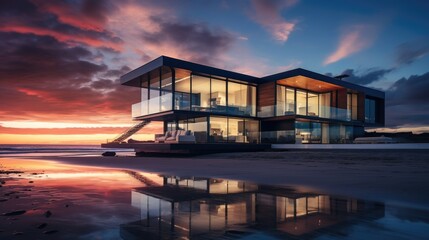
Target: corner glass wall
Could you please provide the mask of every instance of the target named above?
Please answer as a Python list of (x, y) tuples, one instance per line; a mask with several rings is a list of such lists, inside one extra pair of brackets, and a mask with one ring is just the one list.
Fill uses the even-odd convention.
[(166, 67), (162, 67), (154, 70), (140, 77), (141, 85), (141, 102), (132, 105), (132, 117), (137, 117), (160, 112), (165, 111), (172, 110), (172, 72), (170, 68)]

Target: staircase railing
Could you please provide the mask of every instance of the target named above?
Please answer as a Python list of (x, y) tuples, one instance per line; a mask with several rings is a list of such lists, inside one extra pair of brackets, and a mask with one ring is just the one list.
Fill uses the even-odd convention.
[(151, 122), (147, 120), (146, 120), (143, 121), (138, 123), (133, 126), (129, 129), (119, 135), (112, 141), (110, 142), (115, 143), (120, 143), (122, 142), (137, 132), (149, 123)]

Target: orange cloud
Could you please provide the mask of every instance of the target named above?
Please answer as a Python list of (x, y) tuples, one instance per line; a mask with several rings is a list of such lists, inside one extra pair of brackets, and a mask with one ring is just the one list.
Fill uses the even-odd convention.
[(50, 36), (61, 42), (70, 43), (81, 43), (89, 46), (96, 47), (104, 47), (112, 49), (116, 51), (122, 51), (122, 44), (106, 40), (102, 40), (95, 38), (91, 38), (87, 36), (83, 36), (75, 33), (73, 34), (69, 34), (63, 33), (49, 29), (45, 28), (37, 27), (32, 27), (21, 25), (9, 25), (7, 26), (1, 26), (0, 31), (7, 32), (14, 32), (28, 34), (28, 33), (37, 35), (42, 36)]
[(282, 17), (280, 12), (285, 8), (289, 8), (297, 3), (297, 0), (280, 1), (254, 0), (252, 2), (253, 8), (252, 17), (256, 22), (260, 24), (268, 30), (273, 36), (277, 40), (283, 42), (287, 41), (291, 33), (295, 28), (296, 22), (287, 21)]
[(373, 30), (370, 26), (362, 25), (358, 25), (352, 27), (344, 33), (342, 35), (338, 46), (336, 50), (327, 57), (324, 61), (324, 66), (338, 61), (349, 56), (366, 48), (372, 43), (374, 38), (373, 34)]

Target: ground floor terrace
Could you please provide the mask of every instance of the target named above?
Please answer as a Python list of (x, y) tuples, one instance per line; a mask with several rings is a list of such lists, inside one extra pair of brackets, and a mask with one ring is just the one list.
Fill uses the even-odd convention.
[(364, 128), (362, 124), (325, 119), (294, 115), (290, 116), (260, 119), (262, 118), (257, 118), (215, 115), (211, 114), (203, 115), (187, 114), (183, 112), (181, 113), (175, 113), (155, 119), (163, 121), (163, 132), (155, 136), (162, 136), (179, 130), (183, 130), (194, 136), (196, 144), (214, 143), (218, 144), (222, 143), (259, 144), (273, 144), (277, 143), (300, 144), (324, 144), (353, 143), (354, 138), (363, 136), (364, 132)]

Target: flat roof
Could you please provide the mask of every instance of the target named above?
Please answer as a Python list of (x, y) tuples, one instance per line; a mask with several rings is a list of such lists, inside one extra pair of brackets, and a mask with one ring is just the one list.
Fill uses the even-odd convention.
[(198, 73), (213, 75), (222, 77), (245, 81), (251, 83), (257, 84), (259, 82), (259, 78), (252, 76), (231, 71), (221, 69), (200, 64), (190, 62), (165, 56), (161, 56), (124, 75), (120, 79), (121, 84), (124, 85), (137, 86), (134, 81), (138, 81), (138, 77), (151, 71), (157, 68), (164, 66), (189, 70), (193, 72)]
[(261, 78), (235, 72), (190, 62), (165, 56), (161, 56), (131, 71), (120, 78), (120, 83), (124, 85), (140, 87), (139, 77), (157, 68), (164, 66), (188, 70), (192, 72), (197, 73), (212, 75), (244, 81), (255, 84), (258, 84), (270, 82), (298, 76), (302, 76), (313, 79), (340, 86), (346, 88), (362, 92), (373, 97), (385, 98), (385, 93), (382, 91), (366, 87), (342, 80), (300, 68), (295, 69), (266, 76)]

